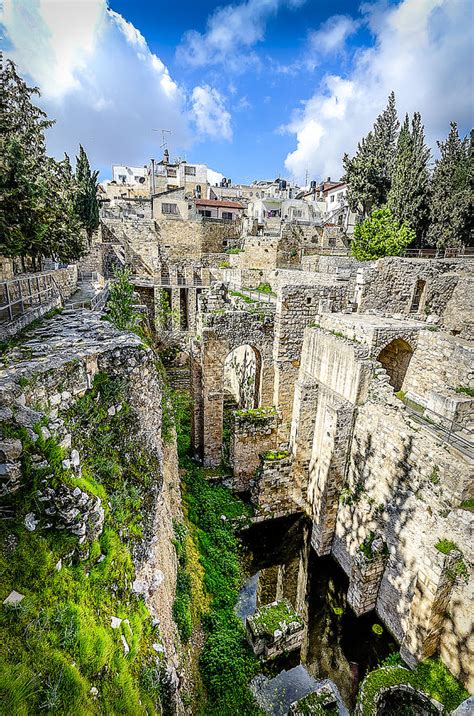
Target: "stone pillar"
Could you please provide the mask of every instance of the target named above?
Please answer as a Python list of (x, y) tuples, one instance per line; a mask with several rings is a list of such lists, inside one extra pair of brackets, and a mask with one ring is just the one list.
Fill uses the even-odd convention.
[(330, 553), (335, 528), (340, 494), (344, 481), (345, 469), (352, 429), (354, 407), (349, 403), (334, 397), (321, 388), (319, 392), (312, 456), (309, 471), (308, 499), (312, 505), (313, 517), (312, 545), (319, 557)]
[(222, 344), (212, 331), (204, 329), (202, 335), (203, 342), (202, 365), (202, 395), (203, 417), (203, 464), (207, 467), (214, 467), (220, 465), (222, 452), (223, 418), (223, 369), (225, 356), (222, 352)]
[(292, 480), (292, 460), (287, 451), (279, 451), (272, 453), (266, 453), (261, 456), (261, 465), (256, 475), (251, 491), (252, 501), (260, 511), (272, 517), (282, 516), (297, 513), (299, 506), (294, 500)]
[[(372, 557), (368, 558), (359, 548), (354, 557), (352, 565), (349, 588), (347, 595), (348, 602), (357, 616), (367, 613), (375, 608), (380, 585), (388, 557), (388, 555), (384, 549), (372, 553)], [(381, 548), (383, 544), (380, 540)]]
[(203, 455), (203, 421), (202, 380), (201, 357), (199, 350), (192, 346), (190, 352), (191, 391), (192, 397), (191, 432), (191, 449), (195, 459), (201, 459)]
[(189, 330), (194, 334), (196, 330), (196, 288), (188, 288), (187, 291), (188, 322)]
[(180, 307), (180, 288), (174, 285), (171, 290), (171, 303), (172, 317), (173, 327), (178, 330), (180, 329), (180, 314), (181, 316)]
[(302, 505), (306, 505), (310, 513), (310, 508), (308, 501), (308, 475), (315, 424), (318, 389), (318, 385), (316, 381), (305, 374), (299, 376), (295, 389), (293, 408), (293, 416), (290, 437), (290, 449), (293, 455), (294, 461), (293, 475), (296, 488), (301, 497)]
[(454, 582), (454, 576), (453, 567), (462, 557), (461, 553), (455, 549), (446, 555), (433, 548), (430, 554), (424, 555), (421, 569), (418, 572), (405, 635), (400, 652), (403, 659), (411, 666), (433, 655), (438, 649), (441, 633)]
[(232, 486), (234, 490), (242, 492), (249, 490), (256, 471), (260, 464), (260, 454), (276, 447), (277, 436), (278, 416), (276, 409), (272, 407), (267, 408), (263, 407), (258, 409), (240, 410), (235, 412), (233, 418), (233, 432), (231, 441), (230, 460), (233, 470), (233, 476)]

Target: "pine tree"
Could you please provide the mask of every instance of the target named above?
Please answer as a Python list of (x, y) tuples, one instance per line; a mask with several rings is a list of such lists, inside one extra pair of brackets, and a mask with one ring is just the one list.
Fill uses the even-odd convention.
[(473, 168), (472, 157), (473, 132), (470, 137), (460, 139), (457, 124), (452, 121), (450, 131), (445, 142), (438, 142), (440, 153), (440, 158), (436, 160), (431, 189), (430, 216), (431, 223), (429, 228), (428, 235), (430, 242), (440, 248), (458, 246), (462, 244), (468, 245), (472, 242), (473, 228)]
[(429, 177), (428, 164), (430, 156), (430, 151), (426, 146), (424, 138), (424, 130), (420, 113), (415, 113), (410, 126), (408, 115), (406, 115), (398, 138), (395, 164), (393, 169), (391, 186), (388, 196), (388, 206), (392, 213), (401, 223), (405, 223), (415, 230), (418, 242), (421, 246), (427, 230), (429, 215)]
[(9, 257), (30, 255), (34, 258), (41, 254), (42, 229), (38, 212), (38, 202), (41, 192), (40, 180), (46, 155), (45, 148), (44, 130), (53, 124), (44, 112), (33, 104), (32, 98), (40, 93), (38, 88), (28, 86), (17, 74), (15, 66), (10, 60), (5, 65), (0, 67), (0, 80), (2, 89), (0, 101), (0, 189), (2, 197), (0, 213), (0, 234), (2, 238), (0, 253)]
[(396, 110), (395, 96), (393, 91), (388, 99), (387, 107), (375, 121), (372, 131), (363, 139), (359, 142), (357, 152), (352, 159), (345, 153), (343, 160), (345, 174), (344, 179), (349, 184), (347, 196), (348, 203), (351, 210), (361, 214), (365, 217), (369, 215), (372, 210), (385, 204), (391, 183), (391, 178), (395, 161), (396, 147), (399, 125)]
[(84, 148), (80, 144), (79, 157), (76, 157), (76, 177), (77, 187), (76, 210), (86, 231), (90, 243), (94, 231), (99, 227), (99, 211), (97, 197), (98, 175), (98, 171), (92, 172), (88, 158)]
[(54, 124), (43, 111), (33, 104), (32, 98), (40, 93), (38, 88), (28, 86), (17, 73), (14, 63), (8, 61), (0, 70), (0, 78), (2, 89), (0, 105), (0, 189), (2, 196), (0, 211), (0, 235), (2, 239), (0, 254), (11, 257), (31, 257), (34, 269), (40, 268), (42, 256), (68, 262), (79, 258), (86, 248), (82, 239), (82, 228), (77, 216), (74, 203), (75, 183), (68, 158), (59, 162), (47, 156), (44, 132)]

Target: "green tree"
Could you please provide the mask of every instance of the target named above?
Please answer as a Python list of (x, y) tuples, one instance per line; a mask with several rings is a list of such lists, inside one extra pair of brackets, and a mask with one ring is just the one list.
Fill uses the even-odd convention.
[(351, 244), (352, 256), (361, 261), (377, 259), (386, 256), (398, 256), (415, 240), (415, 232), (407, 224), (399, 222), (392, 214), (388, 208), (384, 207), (373, 211), (371, 215), (363, 223), (356, 225), (354, 232), (354, 238)]
[(419, 113), (415, 113), (410, 126), (408, 115), (406, 115), (398, 137), (396, 157), (392, 175), (392, 181), (387, 204), (392, 213), (401, 223), (405, 223), (415, 230), (417, 239), (420, 246), (425, 236), (428, 227), (429, 213), (429, 175), (428, 164), (430, 157), (430, 151), (425, 144), (423, 124)]
[(94, 231), (99, 227), (99, 210), (97, 198), (98, 175), (98, 171), (92, 172), (88, 158), (84, 148), (80, 145), (79, 155), (76, 159), (76, 180), (77, 184), (76, 209), (78, 215), (85, 229), (90, 243)]
[(135, 304), (133, 296), (134, 292), (134, 287), (130, 280), (130, 271), (126, 268), (115, 270), (114, 277), (109, 290), (109, 298), (107, 304), (107, 312), (106, 319), (115, 325), (118, 329), (132, 331), (141, 336), (141, 330), (142, 316), (135, 308)]
[(460, 139), (456, 122), (452, 122), (450, 131), (445, 142), (438, 142), (440, 157), (436, 161), (432, 180), (430, 210), (430, 224), (428, 235), (430, 243), (440, 248), (457, 246), (472, 243), (473, 228), (473, 131), (469, 137)]
[(368, 135), (359, 142), (356, 154), (352, 159), (345, 153), (343, 160), (345, 172), (344, 179), (348, 184), (347, 200), (351, 210), (360, 214), (366, 218), (374, 208), (382, 207), (386, 202), (391, 183), (391, 179), (395, 161), (397, 140), (399, 125), (396, 109), (395, 95), (392, 91), (388, 99), (387, 107), (377, 118), (371, 131)]
[(34, 269), (40, 267), (42, 256), (62, 261), (69, 261), (79, 258), (85, 248), (81, 235), (81, 227), (77, 219), (73, 200), (75, 185), (68, 158), (59, 162), (47, 156), (44, 131), (54, 124), (40, 108), (33, 104), (33, 98), (40, 95), (38, 88), (28, 86), (17, 73), (14, 63), (8, 61), (0, 67), (0, 81), (2, 88), (0, 100), (0, 190), (2, 198), (0, 206), (0, 234), (2, 238), (0, 253), (10, 257), (31, 257)]

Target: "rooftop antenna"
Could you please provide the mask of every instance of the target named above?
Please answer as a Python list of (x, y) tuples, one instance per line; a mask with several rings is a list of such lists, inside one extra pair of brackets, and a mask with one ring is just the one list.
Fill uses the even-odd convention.
[(159, 129), (154, 129), (151, 131), (157, 131), (161, 132), (162, 138), (162, 142), (160, 146), (163, 150), (168, 149), (168, 145), (167, 141), (166, 134), (171, 134), (171, 130), (161, 128)]
[(307, 187), (308, 183), (308, 168), (306, 168), (305, 177), (305, 182), (304, 186)]

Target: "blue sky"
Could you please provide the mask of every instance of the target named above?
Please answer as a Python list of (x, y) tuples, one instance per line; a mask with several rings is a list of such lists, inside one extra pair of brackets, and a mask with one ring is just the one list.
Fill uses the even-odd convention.
[(473, 3), (469, 0), (396, 0), (359, 3), (346, 0), (237, 0), (232, 3), (150, 0), (83, 0), (4, 0), (5, 48), (28, 79), (41, 87), (43, 107), (58, 120), (49, 137), (49, 151), (59, 156), (63, 150), (74, 155), (80, 141), (105, 179), (112, 163), (142, 164), (160, 155), (161, 136), (153, 129), (168, 128), (171, 155), (206, 164), (237, 182), (282, 175), (298, 180), (340, 176), (343, 152), (353, 153), (360, 137), (366, 134), (392, 88), (396, 91), (399, 114), (421, 110), (430, 146), (447, 134), (450, 119), (457, 121), (464, 134), (473, 124)]

